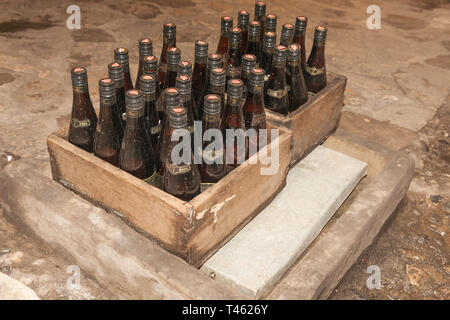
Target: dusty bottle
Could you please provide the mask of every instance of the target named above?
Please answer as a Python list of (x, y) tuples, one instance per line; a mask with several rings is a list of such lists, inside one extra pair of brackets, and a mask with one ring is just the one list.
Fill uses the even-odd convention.
[[(242, 99), (244, 86), (242, 81), (238, 79), (233, 79), (227, 82), (227, 105), (225, 109), (225, 114), (223, 124), (223, 130), (226, 136), (227, 130), (233, 130), (237, 137), (232, 140), (234, 141), (224, 141), (225, 145), (226, 163), (228, 166), (235, 167), (245, 161), (245, 157), (247, 153), (247, 141), (245, 138), (245, 123), (243, 113), (243, 101)], [(238, 140), (240, 136), (242, 140)]]
[(173, 48), (168, 49), (167, 60), (167, 71), (163, 88), (164, 89), (175, 86), (175, 84), (177, 73), (177, 66), (178, 64), (181, 60), (181, 51), (180, 49), (176, 47), (171, 47)]
[[(210, 81), (205, 91), (205, 96), (208, 94), (216, 94), (220, 96), (222, 101), (221, 104), (221, 118), (223, 115), (223, 110), (225, 106), (225, 98), (226, 76), (226, 71), (222, 68), (216, 68), (211, 71)], [(201, 117), (203, 120), (203, 106), (204, 101), (200, 101), (199, 110), (201, 113)]]
[(241, 30), (241, 54), (244, 54), (246, 49), (248, 34), (248, 28), (250, 16), (248, 12), (245, 10), (240, 10), (238, 14), (238, 26)]
[(272, 70), (269, 79), (267, 83), (267, 91), (265, 95), (265, 107), (270, 110), (279, 113), (283, 115), (287, 115), (289, 111), (289, 102), (287, 90), (286, 79), (286, 69), (287, 47), (279, 45), (274, 48), (272, 63)]
[(243, 89), (243, 99), (245, 100), (248, 90), (248, 86), (251, 70), (256, 67), (256, 58), (254, 55), (250, 54), (244, 54), (242, 58), (242, 63), (241, 80), (242, 78), (244, 88)]
[(193, 74), (192, 68), (192, 64), (188, 61), (180, 61), (177, 66), (177, 76), (182, 75), (186, 75), (190, 77), (192, 77), (192, 72)]
[(264, 91), (266, 94), (268, 81), (272, 70), (272, 59), (274, 47), (276, 46), (276, 33), (274, 32), (266, 32), (264, 38), (263, 46), (262, 51), (262, 56), (261, 60), (260, 67), (264, 69), (265, 73), (265, 77), (264, 81), (265, 85), (265, 89)]
[(165, 81), (167, 70), (167, 59), (168, 49), (176, 47), (176, 25), (172, 23), (166, 23), (163, 27), (163, 42), (160, 59), (160, 64), (158, 72), (158, 79), (161, 84), (161, 89), (163, 89), (163, 85), (165, 84), (166, 80)]
[(287, 54), (286, 75), (286, 81), (288, 93), (289, 107), (289, 112), (296, 110), (299, 106), (303, 105), (308, 99), (308, 94), (301, 67), (301, 53), (300, 44), (294, 43), (289, 45)]
[(207, 59), (207, 63), (206, 80), (204, 87), (202, 88), (200, 96), (198, 98), (198, 103), (196, 106), (198, 119), (201, 120), (203, 115), (202, 112), (204, 97), (208, 92), (207, 91), (210, 85), (211, 71), (212, 70), (216, 68), (222, 68), (222, 55), (218, 54), (209, 54)]
[(266, 6), (265, 2), (261, 1), (257, 1), (255, 4), (255, 11), (254, 20), (260, 22), (259, 46), (259, 50), (261, 50), (263, 39), (263, 37), (265, 32), (266, 12)]
[[(266, 129), (266, 120), (264, 98), (263, 90), (264, 84), (264, 70), (260, 68), (252, 68), (249, 84), (249, 91), (243, 107), (243, 111), (246, 130), (254, 129), (258, 135), (260, 129)], [(259, 135), (256, 137), (249, 137), (248, 144), (249, 156), (251, 156), (258, 150), (265, 146), (265, 141), (259, 141)]]
[(89, 152), (93, 152), (93, 145), (95, 132), (97, 124), (97, 117), (90, 98), (88, 86), (87, 72), (84, 67), (76, 67), (71, 70), (71, 76), (73, 91), (73, 101), (70, 125), (69, 127), (68, 140), (73, 144)]
[(119, 63), (122, 65), (124, 74), (124, 85), (125, 91), (127, 91), (133, 89), (133, 85), (131, 79), (129, 67), (129, 56), (128, 51), (127, 49), (123, 47), (119, 47), (114, 50), (114, 61)]
[[(193, 161), (193, 155), (190, 149), (186, 151), (190, 154), (183, 153), (187, 150), (182, 149), (180, 155), (177, 159), (173, 159), (172, 154), (172, 150), (180, 141), (170, 141), (168, 151), (168, 155), (165, 161), (165, 168), (163, 178), (163, 189), (170, 194), (182, 200), (187, 201), (192, 199), (200, 193), (200, 174), (197, 166)], [(171, 109), (168, 116), (170, 129), (171, 132), (182, 129), (184, 133), (188, 135), (187, 124), (187, 114), (185, 108), (179, 106)], [(184, 139), (187, 137), (183, 136), (181, 137)]]
[(190, 76), (186, 75), (179, 75), (176, 79), (176, 89), (179, 91), (183, 106), (186, 110), (187, 114), (187, 127), (191, 134), (191, 141), (193, 144), (194, 132), (194, 121), (196, 117), (194, 115), (194, 109), (192, 97), (192, 81)]
[(156, 80), (157, 85), (155, 94), (156, 98), (156, 108), (158, 115), (159, 119), (162, 119), (164, 113), (163, 111), (162, 100), (161, 89), (159, 85), (158, 76), (158, 60), (155, 56), (151, 55), (149, 56), (145, 56), (144, 59), (144, 73), (142, 74), (152, 75)]
[(119, 156), (119, 164), (120, 168), (134, 176), (147, 182), (154, 185), (155, 173), (154, 156), (152, 148), (147, 139), (145, 131), (144, 118), (144, 103), (142, 95), (139, 90), (129, 90), (126, 95), (127, 117), (126, 125)]
[(124, 82), (123, 69), (121, 64), (116, 62), (108, 64), (108, 77), (115, 82), (116, 92), (116, 110), (113, 110), (115, 120), (115, 124), (118, 130), (118, 136), (119, 140), (121, 142), (125, 126), (126, 113), (125, 98), (125, 93)]
[(300, 45), (301, 51), (301, 65), (303, 72), (305, 69), (306, 62), (305, 45), (305, 39), (308, 20), (308, 18), (304, 16), (299, 16), (296, 18), (295, 31), (293, 41), (293, 43), (296, 43)]
[(319, 26), (315, 28), (314, 41), (312, 49), (305, 68), (305, 80), (308, 90), (313, 93), (317, 93), (326, 86), (327, 82), (326, 75), (325, 52), (325, 43), (327, 32), (327, 28), (323, 26)]
[(282, 45), (286, 47), (293, 43), (294, 31), (294, 26), (291, 24), (284, 24), (282, 27), (280, 39), (280, 45)]
[(164, 101), (163, 106), (165, 111), (162, 120), (162, 125), (158, 142), (157, 147), (155, 151), (155, 164), (157, 176), (156, 177), (156, 182), (159, 183), (159, 187), (162, 188), (163, 179), (162, 181), (165, 168), (165, 162), (168, 155), (171, 140), (171, 136), (172, 132), (169, 123), (169, 111), (173, 108), (178, 107), (182, 107), (182, 103), (179, 91), (175, 88), (167, 88), (164, 92)]
[(156, 148), (159, 136), (161, 130), (161, 126), (156, 108), (156, 89), (157, 85), (155, 75), (143, 74), (140, 79), (141, 87), (141, 92), (143, 96), (144, 104), (144, 122), (145, 126), (146, 134), (151, 143), (153, 150), (156, 150)]
[[(194, 64), (192, 80), (192, 89), (194, 101), (194, 106), (195, 110), (197, 111), (197, 107), (199, 103), (199, 99), (206, 85), (207, 66), (208, 48), (208, 43), (200, 40), (195, 41), (195, 53)], [(197, 118), (194, 120), (202, 120)], [(198, 116), (198, 112), (196, 112), (197, 116)]]
[(118, 162), (120, 147), (119, 141), (114, 123), (113, 111), (116, 105), (115, 92), (115, 84), (111, 79), (107, 78), (99, 79), (100, 110), (99, 115), (99, 121), (98, 121), (94, 139), (94, 154), (98, 157), (115, 166), (118, 166)]
[(227, 78), (226, 76), (227, 81), (231, 79), (239, 79), (241, 75), (241, 47), (240, 49), (241, 41), (241, 32), (240, 28), (232, 28), (230, 33), (229, 44), (229, 50), (227, 56), (228, 58), (226, 66)]
[(276, 34), (277, 20), (277, 16), (273, 14), (268, 14), (266, 17), (265, 23), (264, 34), (268, 32), (272, 32)]
[(217, 48), (216, 53), (221, 54), (224, 62), (224, 64), (227, 60), (227, 54), (228, 52), (230, 31), (233, 26), (233, 18), (229, 16), (223, 16), (221, 19), (221, 33)]
[(256, 21), (252, 21), (249, 25), (247, 46), (245, 52), (247, 54), (252, 54), (256, 56), (258, 65), (261, 60), (260, 49), (260, 37), (261, 27), (260, 22)]
[[(152, 56), (153, 54), (153, 44), (151, 39), (149, 38), (143, 38), (139, 40), (139, 60), (138, 71), (136, 79), (135, 86), (136, 89), (140, 89), (140, 85), (139, 82), (140, 78), (144, 73), (144, 64), (145, 66), (144, 58), (147, 56)], [(159, 82), (158, 85), (160, 85)]]

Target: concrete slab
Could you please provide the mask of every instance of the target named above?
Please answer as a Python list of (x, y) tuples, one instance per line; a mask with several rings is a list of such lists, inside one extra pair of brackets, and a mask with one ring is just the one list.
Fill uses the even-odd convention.
[(287, 185), (273, 201), (267, 207), (203, 265), (201, 270), (236, 287), (248, 298), (258, 298), (279, 279), (288, 268), (302, 253), (320, 232), (325, 225), (366, 173), (367, 164), (363, 162), (322, 146), (319, 146), (290, 171), (287, 178)]
[(0, 272), (0, 300), (40, 300), (35, 291), (28, 287), (24, 284)]

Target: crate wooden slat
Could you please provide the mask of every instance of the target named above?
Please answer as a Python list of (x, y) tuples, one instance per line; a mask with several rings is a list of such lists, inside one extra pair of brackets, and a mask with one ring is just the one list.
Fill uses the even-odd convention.
[[(69, 143), (67, 139), (68, 128), (63, 128), (48, 136), (47, 142), (53, 178), (68, 188), (95, 204), (120, 216), (128, 223), (140, 232), (154, 240), (168, 251), (182, 258), (189, 263), (198, 267), (223, 244), (267, 205), (285, 185), (292, 152), (292, 135), (289, 129), (280, 128), (279, 137), (270, 142), (266, 147), (269, 154), (276, 143), (279, 148), (278, 169), (273, 175), (260, 175), (260, 169), (268, 166), (259, 163), (251, 164), (248, 160), (207, 190), (189, 202), (185, 202), (136, 178), (120, 169)], [(269, 124), (268, 128), (275, 128)]]
[(327, 72), (327, 86), (314, 96), (310, 95), (309, 99), (305, 104), (286, 116), (271, 111), (266, 109), (267, 120), (276, 126), (291, 129), (294, 137), (294, 143), (292, 157), (292, 166), (298, 162), (335, 131), (338, 125), (343, 105), (344, 93), (347, 77), (330, 72)]

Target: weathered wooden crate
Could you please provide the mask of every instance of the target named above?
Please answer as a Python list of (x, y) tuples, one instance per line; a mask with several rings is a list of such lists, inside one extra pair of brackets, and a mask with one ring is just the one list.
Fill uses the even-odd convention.
[(267, 120), (276, 126), (291, 129), (294, 137), (294, 143), (291, 163), (293, 165), (303, 158), (317, 146), (327, 139), (337, 128), (343, 106), (344, 94), (347, 78), (343, 76), (331, 72), (327, 72), (327, 86), (317, 94), (309, 96), (309, 100), (303, 105), (293, 112), (285, 116), (266, 109)]
[(189, 202), (183, 201), (139, 179), (68, 142), (67, 138), (68, 128), (63, 128), (49, 135), (47, 141), (51, 164), (53, 179), (90, 201), (121, 217), (138, 231), (154, 240), (168, 251), (182, 258), (187, 262), (197, 267), (201, 264), (257, 214), (272, 200), (285, 185), (292, 152), (292, 133), (288, 130), (281, 128), (278, 137), (271, 140), (265, 148), (253, 156), (254, 157), (266, 151), (270, 156), (274, 146), (279, 145), (278, 169), (271, 175), (260, 175), (261, 168), (268, 167), (259, 161), (255, 164), (251, 164), (252, 157), (242, 164), (214, 185)]

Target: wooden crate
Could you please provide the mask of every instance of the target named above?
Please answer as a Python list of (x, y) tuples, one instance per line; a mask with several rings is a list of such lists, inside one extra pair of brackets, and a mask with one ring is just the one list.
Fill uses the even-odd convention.
[[(141, 233), (154, 240), (168, 251), (180, 257), (197, 268), (267, 205), (285, 185), (292, 152), (292, 133), (281, 127), (278, 138), (272, 140), (265, 148), (270, 156), (273, 145), (278, 144), (279, 149), (278, 170), (273, 175), (260, 175), (260, 169), (268, 166), (259, 163), (251, 164), (249, 159), (214, 185), (189, 202), (183, 201), (139, 179), (68, 142), (67, 138), (68, 128), (63, 128), (49, 135), (47, 141), (51, 164), (53, 179), (95, 204), (119, 216)], [(274, 128), (269, 123), (268, 128)]]
[(344, 94), (347, 78), (344, 76), (329, 72), (327, 72), (327, 86), (315, 95), (310, 95), (308, 100), (305, 104), (286, 116), (276, 113), (266, 109), (267, 120), (275, 126), (285, 128), (291, 129), (294, 137), (294, 142), (291, 165), (295, 165), (300, 160), (313, 150), (317, 145), (321, 143), (336, 130), (340, 117), (343, 105)]

